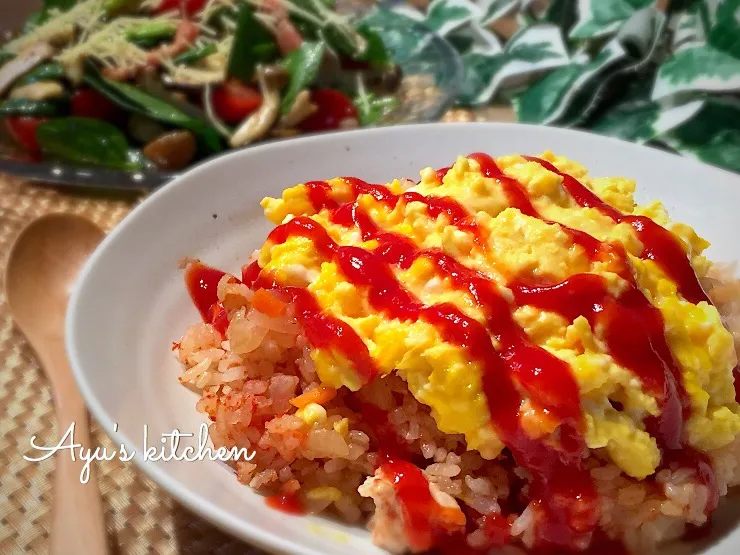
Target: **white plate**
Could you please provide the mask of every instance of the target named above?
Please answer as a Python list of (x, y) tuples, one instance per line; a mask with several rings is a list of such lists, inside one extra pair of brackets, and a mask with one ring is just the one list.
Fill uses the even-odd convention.
[[(493, 155), (540, 152), (549, 148), (586, 165), (594, 176), (627, 176), (637, 179), (639, 201), (661, 198), (675, 220), (686, 222), (714, 243), (708, 252), (713, 260), (730, 261), (740, 259), (740, 217), (740, 179), (732, 174), (660, 151), (594, 135), (561, 129), (507, 124), (430, 124), (356, 131), (268, 144), (226, 155), (195, 168), (161, 189), (140, 205), (110, 234), (86, 266), (72, 299), (67, 320), (67, 348), (77, 381), (94, 416), (116, 442), (138, 451), (135, 460), (142, 470), (189, 508), (236, 536), (276, 551), (307, 554), (379, 554), (366, 532), (317, 517), (293, 517), (266, 508), (263, 499), (239, 484), (227, 465), (215, 462), (142, 461), (143, 426), (148, 425), (150, 447), (166, 431), (196, 432), (203, 419), (194, 409), (197, 396), (177, 383), (179, 367), (169, 347), (199, 316), (189, 301), (177, 264), (182, 257), (192, 256), (236, 274), (251, 252), (262, 243), (269, 229), (258, 201), (298, 182), (350, 174), (371, 181), (387, 181), (394, 177), (415, 177), (421, 168), (449, 166), (458, 155), (482, 150)], [(736, 555), (740, 549), (740, 529), (734, 530), (740, 498), (720, 509), (713, 532), (710, 555)], [(664, 549), (664, 553), (693, 552), (698, 547), (685, 545)]]

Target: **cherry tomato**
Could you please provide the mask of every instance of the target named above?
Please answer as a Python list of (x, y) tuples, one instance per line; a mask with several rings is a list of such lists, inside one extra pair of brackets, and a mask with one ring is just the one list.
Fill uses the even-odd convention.
[(342, 121), (346, 119), (357, 119), (357, 111), (351, 100), (345, 95), (337, 90), (329, 89), (317, 89), (311, 93), (311, 99), (318, 109), (300, 124), (301, 129), (308, 131), (320, 131), (337, 129)]
[(14, 116), (9, 116), (5, 118), (5, 124), (9, 133), (15, 142), (29, 152), (33, 154), (40, 154), (40, 148), (36, 136), (36, 126), (49, 119), (42, 117)]
[(260, 94), (257, 90), (238, 81), (232, 79), (227, 82), (213, 91), (212, 100), (214, 109), (217, 115), (225, 122), (229, 124), (236, 124), (240, 123), (250, 114), (259, 108), (262, 102), (262, 98)]
[(71, 112), (73, 116), (92, 118), (107, 121), (113, 121), (117, 119), (120, 114), (120, 109), (110, 100), (100, 93), (90, 88), (85, 88), (75, 91), (71, 100)]
[(201, 11), (208, 0), (163, 0), (155, 10), (156, 13), (161, 13), (174, 10), (181, 9), (185, 15), (192, 16)]

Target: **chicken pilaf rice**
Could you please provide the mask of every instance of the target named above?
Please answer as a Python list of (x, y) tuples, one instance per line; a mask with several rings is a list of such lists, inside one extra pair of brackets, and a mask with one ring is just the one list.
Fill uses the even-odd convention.
[(232, 463), (239, 481), (264, 494), (270, 506), (295, 513), (332, 513), (351, 523), (369, 524), (375, 544), (393, 553), (501, 549), (514, 553), (530, 549), (603, 552), (607, 545), (640, 554), (704, 525), (730, 487), (740, 482), (740, 406), (737, 401), (738, 284), (729, 269), (715, 266), (701, 254), (709, 245), (686, 224), (672, 222), (661, 203), (634, 204), (635, 181), (621, 177), (593, 178), (577, 163), (547, 151), (538, 157), (470, 155), (441, 170), (423, 169), (419, 183), (400, 179), (383, 186), (348, 177), (302, 183), (262, 202), (266, 217), (277, 226), (236, 277), (191, 259), (183, 263), (187, 287), (204, 321), (191, 326), (174, 347), (185, 369), (178, 380), (201, 393), (196, 409), (209, 417), (213, 444), (255, 450), (256, 458)]

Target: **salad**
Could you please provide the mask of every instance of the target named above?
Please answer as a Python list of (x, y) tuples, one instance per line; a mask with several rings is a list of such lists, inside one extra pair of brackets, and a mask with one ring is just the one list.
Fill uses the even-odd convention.
[(130, 171), (147, 170), (175, 171), (226, 149), (243, 147), (258, 141), (301, 134), (373, 125), (394, 110), (402, 77), (400, 67), (394, 63), (380, 35), (368, 25), (341, 15), (331, 0), (46, 0), (41, 11), (31, 16), (20, 33), (0, 47), (0, 116), (7, 140), (16, 148), (15, 156), (30, 160), (54, 160)]

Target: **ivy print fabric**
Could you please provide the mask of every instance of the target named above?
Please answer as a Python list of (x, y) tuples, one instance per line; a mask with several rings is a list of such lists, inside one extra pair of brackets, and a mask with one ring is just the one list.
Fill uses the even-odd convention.
[(392, 0), (376, 10), (375, 17), (407, 18), (420, 22), (448, 40), (458, 52), (465, 70), (457, 104), (471, 108), (492, 104), (511, 104), (519, 122), (582, 128), (636, 142), (662, 147), (740, 173), (740, 0), (432, 0), (421, 10), (399, 0)]

